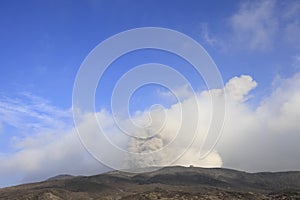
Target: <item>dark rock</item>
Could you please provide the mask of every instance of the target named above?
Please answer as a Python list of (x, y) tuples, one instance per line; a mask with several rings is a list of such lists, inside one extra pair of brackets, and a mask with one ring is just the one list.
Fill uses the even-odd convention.
[(176, 167), (167, 167), (151, 172), (135, 174), (116, 171), (88, 177), (76, 177), (68, 175), (62, 175), (51, 178), (43, 182), (22, 185), (0, 189), (0, 199), (83, 199), (300, 199), (300, 172), (250, 173), (227, 169), (221, 169), (190, 167)]

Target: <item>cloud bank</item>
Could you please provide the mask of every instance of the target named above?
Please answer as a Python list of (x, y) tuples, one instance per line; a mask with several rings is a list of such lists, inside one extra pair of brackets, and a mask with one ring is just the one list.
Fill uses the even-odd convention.
[[(191, 165), (205, 167), (227, 167), (250, 171), (261, 171), (300, 170), (300, 151), (299, 147), (300, 137), (300, 125), (298, 121), (300, 117), (300, 75), (299, 73), (288, 79), (277, 79), (269, 96), (263, 99), (255, 106), (250, 103), (249, 98), (255, 98), (255, 93), (250, 93), (258, 85), (250, 76), (244, 75), (230, 79), (225, 86), (227, 96), (226, 107), (227, 111), (222, 135), (216, 147), (206, 158), (200, 159), (199, 151), (204, 139), (204, 134), (208, 129), (211, 116), (211, 110), (210, 93), (221, 92), (217, 90), (198, 92), (196, 99), (199, 105), (199, 129), (194, 143), (186, 150), (184, 145), (179, 142), (175, 145), (171, 146), (170, 150), (157, 157), (146, 157), (142, 156), (135, 159), (109, 156), (113, 159), (117, 159), (125, 165), (121, 167), (142, 167), (156, 165), (164, 165), (166, 157), (171, 157), (184, 151), (183, 155), (174, 161), (171, 165)], [(62, 173), (87, 175), (100, 173), (110, 169), (94, 159), (81, 144), (76, 132), (69, 120), (62, 120), (65, 116), (65, 112), (47, 104), (43, 104), (39, 101), (38, 105), (43, 105), (43, 115), (29, 115), (41, 119), (38, 126), (26, 130), (35, 130), (30, 134), (26, 134), (21, 137), (13, 136), (11, 142), (13, 151), (0, 153), (0, 186), (25, 182), (41, 180)], [(121, 134), (119, 129), (115, 126), (109, 112), (102, 110), (96, 114), (107, 132), (110, 140), (117, 145), (131, 152), (140, 153), (145, 153), (158, 150), (165, 147), (177, 137), (177, 130), (180, 125), (179, 110), (179, 104), (174, 104), (170, 108), (151, 110), (154, 122), (142, 133), (135, 134), (146, 136), (152, 136), (147, 139), (129, 139)], [(36, 109), (32, 101), (25, 109), (12, 109), (11, 105), (16, 105), (15, 101), (10, 99), (2, 100), (1, 105), (0, 123), (3, 127), (1, 134), (5, 134), (7, 124), (17, 127), (28, 122), (19, 116), (32, 113), (32, 109)], [(88, 133), (97, 134), (98, 128), (96, 124), (91, 124), (87, 116), (82, 123)], [(196, 105), (185, 95), (185, 99), (181, 102), (181, 106), (192, 112)], [(134, 118), (142, 124), (147, 122), (148, 111), (138, 113)], [(158, 134), (152, 133), (160, 124), (165, 112), (167, 117), (163, 130)], [(190, 126), (186, 126), (182, 130), (186, 138), (191, 138)], [(59, 122), (60, 126), (51, 127), (48, 122)], [(106, 153), (109, 155), (109, 148)]]

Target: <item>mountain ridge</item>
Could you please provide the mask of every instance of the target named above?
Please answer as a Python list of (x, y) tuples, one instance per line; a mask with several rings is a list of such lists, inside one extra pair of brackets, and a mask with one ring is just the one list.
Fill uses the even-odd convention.
[(261, 199), (269, 198), (276, 199), (288, 198), (293, 199), (300, 198), (300, 171), (276, 172), (267, 172), (249, 173), (231, 169), (221, 168), (210, 168), (188, 167), (174, 166), (172, 167), (165, 167), (156, 171), (141, 173), (131, 173), (119, 171), (114, 171), (92, 176), (79, 176), (61, 175), (53, 177), (41, 182), (26, 184), (0, 189), (0, 199), (92, 199), (157, 199), (161, 198), (186, 199)]

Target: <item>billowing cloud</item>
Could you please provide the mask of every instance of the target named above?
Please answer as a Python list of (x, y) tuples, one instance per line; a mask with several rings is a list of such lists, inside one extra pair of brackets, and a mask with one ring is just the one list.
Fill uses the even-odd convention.
[[(145, 128), (143, 132), (133, 133), (134, 136), (142, 136), (143, 138), (136, 139), (125, 136), (115, 125), (109, 112), (102, 110), (96, 114), (111, 141), (125, 150), (136, 153), (146, 153), (162, 149), (168, 146), (169, 150), (156, 157), (144, 156), (133, 158), (112, 156), (107, 148), (107, 152), (109, 159), (117, 159), (125, 165), (121, 167), (142, 167), (156, 165), (166, 165), (165, 159), (172, 156), (177, 158), (170, 164), (175, 165), (190, 165), (206, 167), (228, 167), (251, 171), (288, 170), (299, 170), (300, 162), (299, 156), (300, 126), (297, 120), (300, 118), (299, 104), (300, 100), (300, 73), (288, 79), (279, 79), (268, 97), (262, 100), (258, 106), (254, 107), (248, 103), (249, 93), (258, 85), (250, 76), (244, 75), (233, 78), (226, 83), (225, 88), (227, 95), (225, 125), (220, 139), (215, 149), (204, 159), (200, 159), (200, 147), (203, 142), (205, 134), (209, 127), (212, 112), (211, 101), (209, 92), (219, 92), (218, 90), (204, 91), (197, 94), (196, 99), (200, 111), (194, 116), (195, 104), (194, 97), (186, 97), (182, 102), (175, 104), (168, 108), (160, 108), (139, 113), (132, 118), (140, 125), (148, 124), (149, 111), (152, 118), (151, 125)], [(1, 184), (11, 184), (23, 182), (41, 180), (54, 175), (63, 173), (74, 174), (82, 174), (86, 175), (99, 173), (110, 169), (94, 159), (81, 144), (76, 132), (72, 126), (66, 129), (49, 128), (47, 121), (40, 121), (40, 128), (44, 122), (48, 127), (22, 137), (14, 137), (12, 141), (16, 151), (0, 154), (0, 170)], [(97, 134), (98, 125), (90, 122), (91, 115), (87, 115), (83, 120), (81, 125), (87, 133)], [(194, 117), (199, 117), (199, 130), (195, 132), (188, 123), (182, 125), (180, 108), (186, 111), (184, 118), (188, 121)], [(188, 149), (185, 145), (190, 141), (184, 141), (192, 138), (196, 134), (196, 138)], [(178, 134), (183, 134), (182, 140), (176, 141)], [(156, 128), (161, 126), (161, 121), (165, 122), (162, 130)], [(25, 106), (30, 114), (31, 106)], [(66, 121), (64, 127), (68, 127), (70, 122)], [(176, 156), (184, 152), (180, 158)], [(174, 141), (174, 145), (167, 145)], [(182, 126), (181, 132), (177, 131)], [(98, 141), (100, 147), (102, 141)], [(53, 113), (53, 109), (48, 110)], [(55, 115), (46, 115), (50, 117)]]
[(229, 98), (234, 99), (232, 100), (242, 102), (246, 100), (247, 100), (247, 96), (249, 92), (257, 86), (257, 83), (253, 80), (251, 76), (250, 76), (243, 75), (239, 77), (235, 77), (229, 80), (228, 83), (227, 82), (225, 86), (226, 94), (227, 94)]
[(296, 74), (291, 78), (278, 80), (271, 95), (261, 101), (259, 106), (255, 108), (247, 104), (247, 102), (236, 104), (229, 103), (227, 108), (228, 112), (223, 135), (219, 143), (217, 148), (222, 158), (225, 167), (237, 168), (249, 171), (262, 171), (295, 170), (299, 170), (300, 162), (299, 156), (300, 151), (298, 147), (300, 140), (300, 127), (297, 121), (300, 116), (299, 102), (300, 75)]

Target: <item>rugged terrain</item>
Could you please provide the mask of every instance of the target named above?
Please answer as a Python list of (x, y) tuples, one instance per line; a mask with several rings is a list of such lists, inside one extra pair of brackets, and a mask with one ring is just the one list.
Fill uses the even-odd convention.
[(227, 169), (187, 167), (166, 167), (156, 171), (147, 173), (135, 174), (115, 171), (94, 176), (85, 177), (81, 176), (75, 177), (64, 175), (54, 177), (42, 182), (22, 185), (0, 189), (0, 199), (83, 199), (300, 199), (300, 172), (250, 173)]

